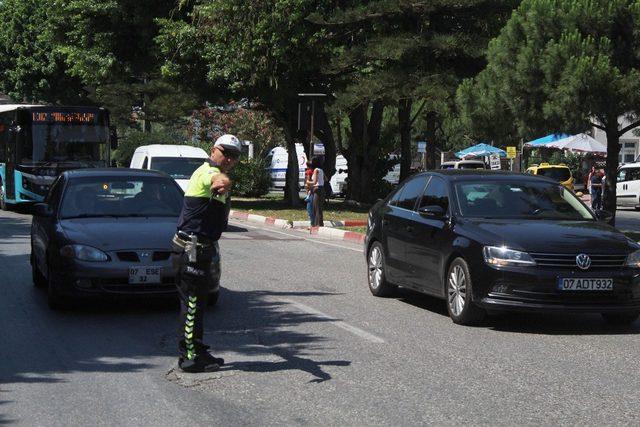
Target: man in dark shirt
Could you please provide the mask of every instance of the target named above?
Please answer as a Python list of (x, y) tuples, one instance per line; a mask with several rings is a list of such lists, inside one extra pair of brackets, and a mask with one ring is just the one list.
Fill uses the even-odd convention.
[(601, 171), (596, 171), (591, 177), (591, 201), (592, 209), (596, 210), (602, 208), (602, 192), (603, 182), (602, 178), (603, 174)]
[(232, 183), (225, 173), (231, 170), (236, 164), (241, 152), (240, 142), (234, 135), (224, 135), (217, 139), (211, 150), (211, 156), (193, 173), (185, 193), (182, 211), (178, 221), (177, 232), (173, 239), (174, 259), (178, 271), (176, 281), (181, 304), (181, 314), (179, 347), (180, 355), (178, 365), (184, 372), (210, 372), (218, 370), (225, 360), (213, 356), (207, 351), (208, 347), (203, 342), (203, 333), (204, 311), (212, 284), (214, 267), (212, 262), (218, 251), (218, 240), (222, 232), (226, 228), (228, 217), (228, 192)]

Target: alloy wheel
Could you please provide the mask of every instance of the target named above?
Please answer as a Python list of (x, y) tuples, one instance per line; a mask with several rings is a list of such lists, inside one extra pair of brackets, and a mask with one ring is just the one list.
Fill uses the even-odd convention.
[(371, 251), (369, 258), (369, 280), (370, 286), (374, 289), (378, 289), (382, 283), (383, 271), (382, 254), (379, 246), (375, 246)]
[(451, 271), (448, 282), (448, 302), (451, 312), (456, 316), (460, 316), (464, 308), (467, 296), (467, 282), (465, 273), (463, 269), (460, 265), (456, 265)]

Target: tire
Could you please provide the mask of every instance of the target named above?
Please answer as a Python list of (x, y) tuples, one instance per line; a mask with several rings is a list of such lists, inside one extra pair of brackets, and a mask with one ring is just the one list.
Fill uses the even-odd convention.
[(70, 308), (70, 302), (62, 297), (59, 293), (56, 287), (56, 283), (52, 273), (50, 269), (48, 269), (47, 279), (47, 299), (49, 307), (53, 310), (64, 310)]
[(482, 309), (476, 306), (472, 300), (472, 281), (468, 266), (465, 260), (461, 258), (457, 258), (450, 264), (445, 281), (447, 304), (447, 308), (449, 315), (454, 323), (462, 325), (474, 325), (479, 323), (484, 319), (486, 312)]
[(39, 270), (36, 263), (33, 253), (32, 252), (30, 259), (31, 266), (32, 272), (32, 278), (34, 286), (38, 288), (44, 288), (47, 284), (47, 280)]
[(627, 313), (601, 313), (604, 320), (608, 323), (614, 325), (628, 325), (636, 321), (640, 315), (640, 312), (629, 312)]
[(367, 259), (368, 273), (368, 283), (370, 292), (375, 296), (380, 297), (391, 296), (397, 288), (386, 280), (386, 267), (383, 246), (378, 242), (374, 242), (369, 251)]
[(4, 195), (3, 187), (4, 186), (0, 185), (0, 209), (3, 211), (8, 211), (9, 209), (8, 205), (6, 202)]

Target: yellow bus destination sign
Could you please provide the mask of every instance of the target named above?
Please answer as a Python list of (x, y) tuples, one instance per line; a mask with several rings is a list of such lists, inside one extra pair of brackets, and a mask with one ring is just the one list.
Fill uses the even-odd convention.
[(91, 112), (32, 112), (32, 122), (37, 123), (94, 123), (96, 119), (96, 114)]

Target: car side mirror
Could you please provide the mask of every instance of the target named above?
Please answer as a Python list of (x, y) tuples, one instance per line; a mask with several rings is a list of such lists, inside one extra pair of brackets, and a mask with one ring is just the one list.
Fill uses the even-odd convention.
[(421, 216), (425, 217), (434, 218), (443, 218), (445, 214), (445, 210), (440, 206), (434, 205), (429, 205), (431, 206), (427, 206), (419, 208), (418, 212)]
[(36, 203), (33, 208), (33, 214), (34, 216), (45, 217), (52, 217), (53, 215), (53, 211), (50, 206), (46, 203)]
[(605, 210), (601, 210), (599, 209), (594, 212), (598, 221), (603, 222), (607, 222), (607, 223), (613, 218), (613, 214)]

